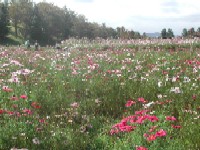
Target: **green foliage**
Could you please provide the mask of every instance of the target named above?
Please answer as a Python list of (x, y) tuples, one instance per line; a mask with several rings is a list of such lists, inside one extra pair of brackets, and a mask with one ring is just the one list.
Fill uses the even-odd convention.
[(22, 36), (24, 40), (29, 39), (32, 43), (36, 40), (43, 45), (50, 44), (48, 45), (53, 45), (56, 43), (71, 37), (79, 38), (79, 39), (83, 38), (87, 38), (92, 40), (96, 38), (101, 38), (105, 39), (110, 38), (133, 39), (141, 38), (140, 33), (135, 31), (129, 31), (123, 27), (119, 27), (116, 29), (109, 27), (104, 23), (101, 24), (88, 22), (86, 17), (75, 12), (66, 7), (61, 8), (50, 3), (45, 2), (41, 2), (36, 4), (28, 0), (20, 0), (18, 1), (11, 1), (10, 5), (8, 5), (9, 11), (9, 19), (11, 20), (11, 24), (14, 28), (16, 38)]
[(161, 35), (162, 39), (172, 39), (170, 38), (174, 37), (174, 33), (173, 33), (172, 29), (169, 28), (167, 31), (165, 27), (163, 30), (162, 28)]
[(5, 40), (5, 39), (9, 32), (9, 20), (8, 16), (9, 18), (8, 13), (8, 8), (5, 4), (1, 3), (0, 4), (0, 41)]

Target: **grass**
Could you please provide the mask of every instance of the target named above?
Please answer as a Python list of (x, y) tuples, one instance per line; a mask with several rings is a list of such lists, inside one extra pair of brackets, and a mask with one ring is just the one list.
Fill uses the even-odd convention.
[[(199, 111), (200, 107), (199, 98), (200, 94), (199, 79), (199, 57), (200, 51), (167, 51), (164, 49), (160, 51), (148, 50), (143, 50), (137, 51), (133, 48), (125, 49), (94, 49), (90, 50), (86, 49), (74, 49), (69, 53), (61, 51), (46, 50), (37, 52), (14, 48), (1, 48), (0, 53), (0, 61), (1, 65), (0, 72), (0, 120), (1, 124), (0, 145), (0, 149), (25, 148), (33, 150), (40, 149), (50, 149), (54, 150), (69, 149), (104, 150), (111, 149), (122, 150), (139, 149), (139, 145), (152, 150), (158, 149), (165, 150), (200, 149), (199, 138)], [(173, 116), (177, 120), (166, 120), (166, 116)], [(131, 123), (128, 118), (131, 116), (136, 118)], [(150, 139), (150, 135), (157, 135), (155, 140)], [(158, 136), (158, 131), (162, 131), (163, 136)], [(159, 120), (152, 120), (148, 117), (155, 117)], [(151, 131), (148, 130), (155, 126), (155, 130)], [(147, 106), (150, 102), (154, 102), (151, 106)], [(127, 101), (133, 103), (128, 106)], [(141, 111), (139, 116), (136, 111)], [(139, 101), (141, 97), (144, 101)], [(124, 125), (123, 119), (126, 120)], [(147, 136), (143, 136), (146, 132)]]

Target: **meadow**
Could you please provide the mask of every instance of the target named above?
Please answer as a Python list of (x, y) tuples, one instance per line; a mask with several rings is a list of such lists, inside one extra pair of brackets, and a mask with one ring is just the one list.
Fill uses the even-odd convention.
[(200, 83), (200, 56), (199, 41), (191, 40), (177, 40), (170, 43), (172, 40), (160, 40), (150, 41), (146, 40), (130, 41), (101, 41), (90, 43), (86, 41), (71, 41), (62, 41), (63, 46), (71, 46), (70, 51), (55, 50), (46, 48), (42, 48), (38, 51), (28, 50), (24, 48), (14, 47), (0, 47), (0, 149), (4, 150), (117, 150), (200, 150)]

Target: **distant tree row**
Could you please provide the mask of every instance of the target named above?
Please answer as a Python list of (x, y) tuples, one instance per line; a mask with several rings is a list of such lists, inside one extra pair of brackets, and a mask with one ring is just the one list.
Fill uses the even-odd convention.
[(119, 27), (115, 29), (111, 28), (112, 27), (107, 27), (105, 23), (101, 24), (89, 22), (83, 15), (78, 14), (71, 10), (66, 7), (62, 8), (58, 7), (51, 3), (42, 2), (37, 4), (32, 2), (29, 0), (11, 0), (11, 2), (6, 4), (0, 3), (0, 16), (1, 20), (0, 25), (0, 38), (5, 38), (8, 33), (8, 27), (10, 21), (10, 27), (14, 32), (16, 37), (21, 36), (26, 40), (27, 39), (34, 41), (36, 40), (44, 44), (51, 44), (62, 40), (71, 37), (81, 38), (86, 37), (90, 39), (93, 39), (97, 37), (100, 37), (105, 39), (110, 37), (115, 38), (130, 39), (137, 38), (141, 38), (140, 32), (130, 31), (123, 27)]
[(196, 32), (194, 28), (187, 29), (185, 27), (182, 32), (182, 36), (185, 37), (193, 38), (194, 37), (200, 37), (200, 27), (198, 28), (197, 28)]
[(174, 34), (172, 29), (170, 28), (168, 28), (168, 31), (165, 27), (163, 30), (162, 28), (161, 35), (162, 39), (170, 39), (174, 37)]

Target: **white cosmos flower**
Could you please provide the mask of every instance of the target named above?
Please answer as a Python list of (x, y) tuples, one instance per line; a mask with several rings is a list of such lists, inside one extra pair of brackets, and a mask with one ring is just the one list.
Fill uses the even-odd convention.
[(148, 104), (143, 104), (143, 107), (146, 108), (150, 107), (153, 103), (154, 104), (153, 100), (152, 102), (146, 103)]
[(161, 87), (162, 86), (162, 82), (160, 80), (158, 83), (158, 87)]

